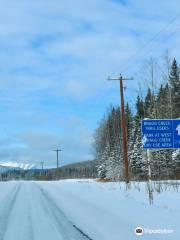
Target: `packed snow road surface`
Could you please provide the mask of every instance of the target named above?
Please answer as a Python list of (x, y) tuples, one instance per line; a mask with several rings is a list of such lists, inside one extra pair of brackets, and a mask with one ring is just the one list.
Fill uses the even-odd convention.
[[(39, 182), (26, 182), (22, 181), (16, 182), (0, 182), (0, 240), (97, 240), (137, 240), (135, 239), (152, 240), (160, 239), (167, 240), (179, 240), (180, 232), (179, 227), (180, 209), (179, 182), (174, 184), (170, 183), (161, 186), (157, 185), (155, 187), (158, 191), (154, 191), (154, 205), (149, 205), (146, 183), (131, 183), (131, 187), (127, 189), (124, 183), (101, 183), (91, 180), (63, 180), (65, 181)], [(137, 226), (142, 227), (146, 232), (141, 236), (136, 236), (134, 231)], [(167, 233), (153, 233), (154, 230), (171, 231)]]
[(44, 240), (48, 239), (59, 240), (88, 240), (92, 239), (88, 236), (80, 229), (66, 217), (54, 200), (40, 185), (33, 182), (19, 182), (15, 184), (11, 190), (2, 201), (0, 207), (0, 240)]

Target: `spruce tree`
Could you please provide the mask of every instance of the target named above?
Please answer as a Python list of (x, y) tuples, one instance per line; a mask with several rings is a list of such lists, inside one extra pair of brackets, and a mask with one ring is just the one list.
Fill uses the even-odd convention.
[(134, 127), (132, 130), (133, 140), (133, 144), (132, 149), (130, 153), (129, 160), (130, 158), (130, 166), (131, 172), (137, 175), (141, 175), (142, 173), (142, 169), (144, 164), (143, 161), (143, 152), (141, 138), (141, 120), (143, 119), (144, 115), (144, 104), (138, 95), (136, 103), (136, 114), (134, 120)]
[(148, 88), (148, 90), (147, 94), (145, 98), (144, 106), (145, 118), (149, 118), (153, 119), (156, 118), (156, 112), (157, 110), (155, 108), (156, 104), (155, 101), (155, 97), (152, 93), (150, 88)]
[(143, 100), (139, 97), (139, 94), (137, 97), (136, 103), (136, 107), (137, 115), (140, 117), (138, 118), (142, 120), (145, 116), (145, 109)]
[(166, 83), (165, 87), (161, 84), (160, 88), (157, 95), (156, 101), (157, 105), (156, 103), (157, 111), (157, 118), (162, 119), (166, 119), (171, 118), (171, 104), (169, 100), (170, 90), (168, 83), (167, 85)]
[(132, 134), (131, 135), (133, 124), (133, 115), (130, 108), (128, 103), (127, 103), (125, 108), (126, 120), (127, 137), (128, 146), (129, 145), (130, 145)]
[(171, 93), (172, 111), (172, 117), (175, 118), (179, 118), (180, 116), (180, 82), (179, 69), (175, 57), (172, 63), (169, 79), (170, 84), (171, 88)]

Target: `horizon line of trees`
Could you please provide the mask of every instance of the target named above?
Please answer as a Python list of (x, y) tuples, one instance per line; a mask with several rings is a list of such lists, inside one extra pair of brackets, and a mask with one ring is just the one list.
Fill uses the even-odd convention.
[(16, 169), (5, 172), (0, 174), (0, 181), (19, 180), (46, 180), (50, 181), (51, 180), (70, 179), (79, 178), (79, 179), (84, 178), (97, 178), (98, 176), (96, 165), (95, 163), (91, 162), (90, 163), (85, 165), (81, 164), (80, 164), (76, 166), (65, 166), (57, 168), (40, 170), (41, 169), (35, 170), (16, 170)]
[[(143, 118), (156, 119), (176, 119), (180, 118), (180, 69), (175, 58), (174, 58), (169, 68), (167, 76), (167, 80), (165, 83), (161, 83), (156, 92), (155, 91), (153, 85), (147, 89), (147, 91), (144, 97), (138, 95), (135, 102), (136, 110), (134, 113), (127, 101), (125, 108), (128, 147), (129, 163), (129, 167), (131, 178), (138, 179), (146, 179), (148, 174), (147, 158), (145, 149), (143, 151), (141, 140), (141, 122)], [(114, 180), (122, 180), (124, 177), (124, 168), (122, 144), (121, 119), (121, 113), (120, 108), (111, 106), (106, 115), (99, 124), (94, 137), (95, 143), (94, 141), (95, 158), (98, 162), (98, 176), (101, 178), (106, 178)], [(172, 179), (180, 177), (180, 149), (160, 149), (160, 150), (151, 150), (151, 161), (152, 177), (155, 179), (166, 179), (170, 178)], [(150, 79), (153, 84), (154, 78), (154, 70), (151, 64)]]

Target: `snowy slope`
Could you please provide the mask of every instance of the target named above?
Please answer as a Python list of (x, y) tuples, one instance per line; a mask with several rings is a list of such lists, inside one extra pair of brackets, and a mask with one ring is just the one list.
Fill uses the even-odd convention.
[(23, 163), (11, 162), (1, 162), (0, 165), (0, 173), (4, 173), (9, 172), (13, 170), (27, 170), (34, 169), (35, 166), (32, 164)]
[(25, 163), (11, 162), (2, 162), (1, 164), (0, 162), (0, 166), (5, 167), (11, 168), (16, 169), (14, 168), (26, 170), (34, 168), (34, 165), (32, 164)]
[[(180, 198), (179, 194), (176, 190), (171, 188), (161, 194), (155, 193), (154, 198), (154, 205), (149, 205), (145, 183), (135, 183), (126, 191), (124, 184), (114, 183), (98, 183), (92, 180), (87, 181), (71, 180), (63, 180), (65, 181), (47, 182), (14, 182), (0, 183), (0, 239), (7, 240), (12, 240), (16, 239), (21, 240), (47, 240), (51, 239), (56, 240), (124, 240), (145, 239), (153, 240), (155, 239), (172, 240), (179, 240), (180, 232), (179, 228), (180, 210), (179, 202)], [(167, 234), (145, 234), (141, 237), (134, 235), (134, 229), (138, 226), (151, 229), (164, 228), (173, 229), (175, 233)]]

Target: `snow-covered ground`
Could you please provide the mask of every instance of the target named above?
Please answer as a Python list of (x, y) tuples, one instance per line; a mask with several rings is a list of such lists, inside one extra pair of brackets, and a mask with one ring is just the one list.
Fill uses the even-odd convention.
[[(56, 240), (126, 240), (143, 239), (180, 240), (180, 231), (179, 227), (180, 221), (180, 196), (177, 185), (161, 185), (162, 193), (154, 192), (153, 197), (153, 204), (150, 205), (149, 202), (146, 183), (132, 183), (128, 190), (124, 183), (102, 183), (91, 180), (62, 180), (64, 181), (42, 182), (13, 182), (0, 183), (0, 240), (47, 240), (51, 239)], [(136, 236), (134, 231), (137, 226), (142, 227), (146, 233), (141, 236)], [(154, 231), (170, 231), (165, 234), (159, 233), (151, 233)], [(159, 185), (157, 184), (155, 189), (160, 190)]]

